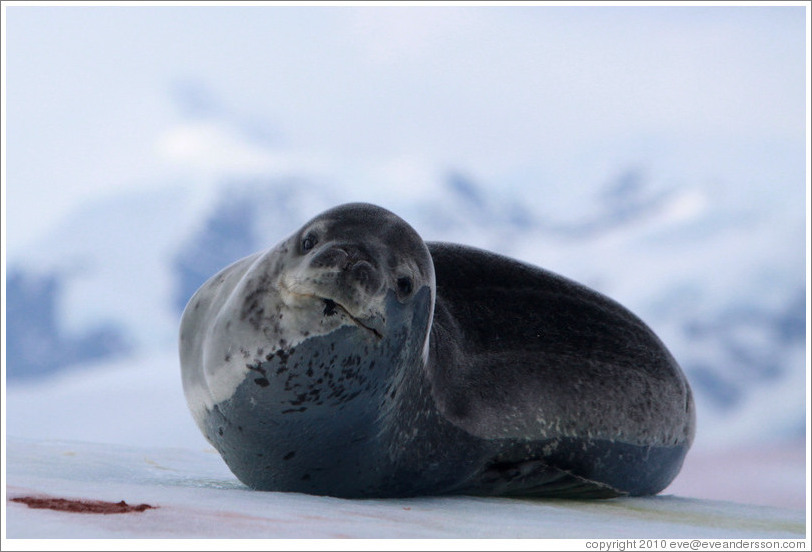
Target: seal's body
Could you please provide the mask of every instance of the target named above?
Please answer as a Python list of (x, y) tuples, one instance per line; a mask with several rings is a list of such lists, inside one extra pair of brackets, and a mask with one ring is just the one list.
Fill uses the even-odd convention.
[(459, 493), (472, 494), (589, 497), (654, 494), (666, 487), (679, 471), (694, 434), (695, 417), (690, 388), (668, 350), (642, 321), (612, 300), (555, 274), (492, 253), (452, 244), (425, 243), (409, 225), (389, 211), (367, 204), (348, 204), (323, 213), (274, 248), (243, 259), (211, 278), (189, 301), (181, 322), (180, 351), (184, 390), (195, 421), (238, 478), (252, 488), (348, 497), (377, 497)]

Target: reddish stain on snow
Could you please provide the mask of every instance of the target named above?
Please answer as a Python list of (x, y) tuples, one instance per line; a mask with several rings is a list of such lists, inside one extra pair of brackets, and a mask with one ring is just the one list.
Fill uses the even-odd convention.
[(116, 503), (97, 500), (71, 499), (47, 497), (35, 497), (28, 496), (24, 497), (11, 498), (11, 501), (28, 505), (30, 508), (41, 509), (49, 509), (53, 510), (77, 513), (100, 514), (112, 514), (138, 512), (142, 512), (148, 509), (152, 509), (157, 507), (146, 504), (131, 505), (122, 500)]

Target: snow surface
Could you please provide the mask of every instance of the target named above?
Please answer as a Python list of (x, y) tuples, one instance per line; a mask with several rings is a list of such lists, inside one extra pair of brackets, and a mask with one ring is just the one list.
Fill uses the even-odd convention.
[(70, 442), (9, 439), (7, 497), (48, 496), (149, 504), (159, 508), (139, 513), (112, 515), (85, 515), (33, 509), (18, 503), (7, 503), (7, 536), (14, 538), (432, 538), (804, 538), (805, 518), (804, 511), (666, 496), (595, 501), (543, 500), (466, 497), (435, 497), (404, 499), (350, 500), (290, 493), (258, 492), (247, 489), (234, 478), (214, 451), (198, 449), (131, 447)]

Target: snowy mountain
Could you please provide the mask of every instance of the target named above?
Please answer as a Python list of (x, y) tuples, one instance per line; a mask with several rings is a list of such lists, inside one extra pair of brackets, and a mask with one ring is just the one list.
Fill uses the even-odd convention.
[(236, 176), (202, 188), (183, 183), (91, 201), (44, 240), (9, 262), (7, 375), (12, 386), (94, 363), (158, 354), (174, 349), (179, 316), (189, 297), (212, 274), (237, 259), (278, 242), (320, 211), (344, 201), (371, 199), (403, 216), (428, 240), (456, 241), (501, 252), (579, 280), (619, 300), (647, 321), (663, 339), (688, 374), (699, 403), (700, 439), (740, 441), (754, 436), (801, 437), (804, 431), (805, 287), (802, 250), (804, 221), (767, 208), (754, 212), (718, 200), (723, 188), (688, 189), (665, 184), (633, 168), (603, 184), (581, 187), (566, 211), (559, 205), (539, 206), (537, 199), (549, 186), (538, 181), (507, 190), (480, 182), (459, 171), (441, 172), (405, 197), (379, 198), (371, 176), (331, 180), (283, 174)]
[(84, 362), (125, 354), (128, 350), (122, 332), (111, 324), (99, 326), (78, 336), (66, 334), (59, 322), (57, 312), (57, 302), (63, 295), (65, 282), (59, 273), (34, 273), (17, 270), (8, 275), (7, 283), (8, 297), (7, 310), (13, 318), (7, 333), (7, 359), (11, 359), (7, 374), (11, 378), (35, 377), (61, 370), (66, 367)]

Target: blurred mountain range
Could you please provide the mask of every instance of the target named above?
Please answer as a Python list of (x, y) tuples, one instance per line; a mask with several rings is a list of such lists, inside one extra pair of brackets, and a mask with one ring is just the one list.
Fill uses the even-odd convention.
[[(540, 207), (526, 196), (538, 196), (543, 182), (510, 191), (493, 189), (460, 172), (444, 173), (420, 196), (383, 203), (411, 223), (426, 240), (456, 241), (493, 250), (542, 266), (596, 288), (620, 301), (646, 320), (661, 337), (688, 374), (702, 412), (710, 420), (738, 419), (740, 425), (762, 422), (771, 432), (799, 436), (804, 430), (805, 283), (803, 242), (804, 222), (773, 211), (736, 210), (714, 199), (714, 191), (663, 186), (639, 169), (629, 169), (601, 184), (579, 190), (573, 211)], [(139, 193), (129, 192), (90, 202), (24, 255), (9, 259), (7, 285), (7, 375), (10, 383), (47, 377), (89, 363), (175, 347), (178, 320), (188, 299), (203, 282), (226, 265), (257, 250), (273, 246), (318, 213), (335, 204), (363, 198), (365, 191), (297, 176), (268, 176), (223, 179), (207, 191), (181, 183)], [(782, 404), (772, 406), (774, 421), (763, 420), (764, 402), (778, 398)]]

